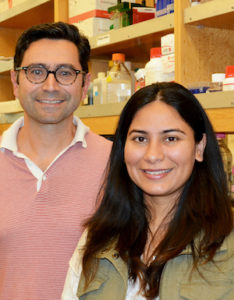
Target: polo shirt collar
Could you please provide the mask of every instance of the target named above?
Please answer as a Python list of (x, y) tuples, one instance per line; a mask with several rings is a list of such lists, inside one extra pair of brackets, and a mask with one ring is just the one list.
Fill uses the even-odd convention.
[[(17, 144), (17, 136), (20, 128), (23, 127), (24, 123), (24, 117), (22, 117), (18, 119), (3, 133), (0, 146), (0, 149), (7, 149), (13, 152), (13, 153), (17, 153), (18, 149)], [(70, 145), (71, 146), (77, 143), (77, 142), (81, 142), (82, 143), (82, 147), (85, 148), (87, 147), (87, 143), (85, 137), (85, 136), (89, 130), (89, 128), (76, 116), (73, 117), (73, 122), (76, 126), (76, 130), (75, 135)]]

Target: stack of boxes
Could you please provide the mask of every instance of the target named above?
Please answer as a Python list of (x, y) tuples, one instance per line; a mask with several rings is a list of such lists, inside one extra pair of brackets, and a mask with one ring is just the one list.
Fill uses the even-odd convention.
[(69, 23), (77, 25), (80, 31), (82, 31), (87, 37), (91, 37), (97, 35), (102, 34), (106, 32), (110, 29), (111, 24), (110, 17), (107, 11), (109, 7), (117, 4), (118, 0), (90, 0), (86, 1), (82, 0), (69, 0)]
[(161, 46), (162, 58), (161, 56), (163, 67), (163, 71), (166, 77), (166, 81), (174, 81), (175, 73), (175, 64), (174, 45), (174, 34), (172, 33), (173, 34), (168, 34), (164, 36), (161, 37)]
[(3, 12), (13, 7), (17, 6), (17, 5), (22, 3), (26, 1), (24, 0), (0, 0), (0, 12)]

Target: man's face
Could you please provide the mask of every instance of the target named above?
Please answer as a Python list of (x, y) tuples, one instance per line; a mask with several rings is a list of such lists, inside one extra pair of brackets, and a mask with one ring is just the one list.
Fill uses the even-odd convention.
[[(31, 83), (27, 78), (24, 70), (19, 71), (19, 83), (17, 84), (15, 71), (12, 74), (12, 81), (15, 95), (19, 100), (25, 112), (25, 118), (32, 122), (43, 124), (57, 124), (68, 120), (72, 120), (73, 113), (79, 105), (87, 90), (90, 81), (87, 79), (83, 88), (82, 87), (82, 74), (78, 74), (75, 82), (69, 85), (63, 85), (57, 82), (53, 74), (49, 74), (46, 80), (40, 84)], [(75, 69), (82, 70), (81, 63), (80, 65), (78, 51), (76, 47), (72, 42), (65, 40), (60, 40), (42, 39), (32, 43), (25, 52), (22, 62), (21, 67), (26, 67), (32, 65), (43, 65), (49, 70), (54, 71), (60, 66), (70, 66)]]

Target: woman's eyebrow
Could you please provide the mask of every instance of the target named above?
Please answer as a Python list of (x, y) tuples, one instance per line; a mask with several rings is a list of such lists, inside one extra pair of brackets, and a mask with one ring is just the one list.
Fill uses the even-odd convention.
[(186, 134), (183, 130), (175, 128), (176, 129), (171, 129), (163, 130), (162, 133), (178, 132), (184, 134), (185, 135)]

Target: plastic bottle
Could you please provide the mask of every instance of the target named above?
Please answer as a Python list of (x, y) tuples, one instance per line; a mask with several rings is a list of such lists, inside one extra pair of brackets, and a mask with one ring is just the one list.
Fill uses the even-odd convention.
[(218, 143), (222, 157), (224, 167), (225, 173), (226, 171), (227, 178), (228, 190), (231, 196), (232, 186), (232, 154), (225, 141), (225, 137), (226, 137), (225, 133), (217, 133), (216, 135), (218, 142)]
[(199, 4), (200, 4), (200, 0), (190, 0), (191, 4), (191, 6), (195, 6)]
[(106, 81), (105, 72), (99, 72), (98, 71), (97, 78), (93, 80), (93, 105), (102, 104), (106, 103)]
[(108, 74), (106, 81), (107, 81), (107, 92), (106, 96), (107, 102), (108, 103), (120, 102), (128, 100), (131, 95), (131, 76), (130, 72), (127, 68), (124, 63), (125, 61), (125, 54), (119, 53), (113, 53), (112, 56), (113, 65), (109, 71)]
[(135, 73), (135, 79), (136, 77), (135, 86), (135, 91), (136, 91), (145, 86), (145, 69), (143, 68), (139, 68)]
[(145, 68), (145, 85), (149, 85), (156, 82), (160, 82), (164, 81), (163, 68), (163, 66), (161, 56), (161, 47), (157, 47), (155, 48), (151, 48), (150, 51), (150, 61), (146, 63)]
[(225, 73), (213, 73), (212, 76), (212, 83), (211, 81), (210, 86), (206, 92), (208, 93), (211, 92), (215, 92), (222, 91), (223, 89), (223, 81), (225, 78)]
[(226, 66), (226, 70), (225, 79), (223, 81), (223, 91), (225, 91), (234, 90), (234, 65), (229, 65), (231, 66)]

